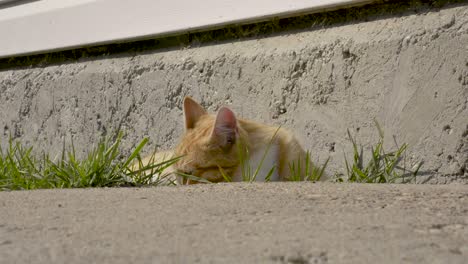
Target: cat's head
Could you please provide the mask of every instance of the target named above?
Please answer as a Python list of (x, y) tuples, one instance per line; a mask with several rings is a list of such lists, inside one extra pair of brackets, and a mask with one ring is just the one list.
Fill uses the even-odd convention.
[(175, 155), (182, 158), (174, 165), (176, 171), (188, 174), (214, 182), (218, 182), (224, 180), (218, 167), (220, 167), (228, 174), (232, 175), (239, 164), (238, 148), (236, 147), (236, 143), (239, 139), (239, 128), (237, 120), (234, 114), (228, 107), (221, 107), (216, 115), (208, 114), (204, 108), (190, 97), (185, 97), (183, 106), (185, 122), (185, 132), (175, 150)]

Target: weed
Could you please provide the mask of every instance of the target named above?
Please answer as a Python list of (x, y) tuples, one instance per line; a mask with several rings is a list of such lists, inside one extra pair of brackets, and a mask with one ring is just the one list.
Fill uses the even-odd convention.
[[(347, 178), (343, 180), (343, 177), (337, 176), (336, 181), (341, 182), (346, 181), (350, 182), (371, 183), (408, 183), (415, 180), (417, 174), (423, 162), (421, 162), (415, 165), (411, 171), (406, 168), (405, 155), (407, 144), (404, 144), (398, 147), (396, 151), (386, 152), (384, 149), (384, 134), (378, 122), (374, 120), (376, 126), (379, 132), (379, 139), (376, 145), (371, 148), (371, 156), (367, 164), (364, 164), (363, 147), (358, 145), (348, 129), (347, 134), (353, 146), (353, 161), (351, 165), (345, 155), (346, 174)], [(403, 160), (403, 164), (401, 167), (400, 164)]]
[(137, 162), (134, 163), (128, 170), (127, 174), (129, 181), (130, 181), (137, 185), (150, 185), (154, 186), (163, 185), (176, 185), (176, 179), (171, 171), (169, 171), (169, 167), (178, 161), (182, 157), (169, 158), (162, 161), (156, 160), (156, 149), (155, 149), (149, 160), (144, 164), (140, 156), (141, 155), (136, 155)]
[[(144, 164), (141, 158), (140, 153), (148, 141), (147, 137), (141, 141), (131, 154), (126, 157), (119, 150), (123, 133), (118, 133), (113, 137), (106, 137), (101, 139), (95, 148), (82, 160), (77, 157), (73, 142), (70, 150), (66, 150), (65, 143), (60, 157), (53, 159), (43, 153), (39, 160), (33, 153), (33, 149), (25, 147), (10, 138), (6, 151), (0, 147), (0, 190), (13, 190), (47, 188), (74, 188), (153, 185), (177, 185), (175, 176), (169, 168), (181, 157), (172, 158), (158, 163), (153, 157)], [(376, 126), (379, 132), (379, 141), (371, 148), (370, 159), (364, 165), (363, 147), (358, 145), (348, 129), (348, 136), (353, 146), (353, 159), (350, 163), (345, 155), (346, 175), (336, 175), (335, 180), (339, 182), (386, 183), (407, 183), (414, 180), (423, 162), (417, 164), (411, 169), (406, 169), (406, 156), (407, 144), (397, 146), (397, 150), (389, 152), (384, 151), (384, 134), (379, 124), (375, 121)], [(289, 165), (291, 181), (319, 181), (324, 175), (329, 159), (321, 166), (317, 167), (311, 161), (310, 152), (307, 152), (305, 157)], [(252, 166), (247, 145), (240, 140), (237, 144), (242, 180), (246, 182), (254, 182), (257, 178), (260, 171), (280, 128), (278, 128), (271, 138), (259, 163), (256, 167)], [(211, 183), (208, 180), (191, 175), (175, 172), (185, 182), (193, 181), (207, 183)], [(232, 182), (232, 177), (225, 172), (222, 167), (218, 166), (221, 175), (226, 182)], [(270, 181), (272, 175), (277, 167), (273, 166), (267, 173), (264, 181)]]
[[(241, 170), (242, 177), (242, 181), (247, 182), (252, 182), (256, 181), (256, 179), (260, 171), (263, 166), (263, 163), (275, 139), (278, 132), (281, 127), (278, 127), (268, 143), (266, 148), (263, 154), (262, 158), (256, 168), (254, 169), (250, 163), (250, 159), (249, 150), (246, 143), (241, 140), (240, 139), (236, 145), (238, 149), (239, 158)], [(276, 168), (272, 167), (269, 171), (265, 177), (265, 181), (270, 181), (271, 177), (273, 173)], [(229, 180), (230, 179), (224, 172), (220, 170), (224, 178)]]
[[(321, 168), (314, 166), (310, 158), (310, 153), (308, 150), (303, 162), (301, 158), (289, 165), (290, 172), (291, 176), (290, 181), (319, 181), (324, 174), (325, 170), (329, 160), (328, 158)], [(255, 169), (250, 163), (249, 149), (246, 144), (240, 140), (237, 145), (239, 156), (240, 165), (242, 177), (242, 181), (247, 182), (254, 182), (256, 179), (263, 165), (263, 163), (275, 139), (280, 128), (279, 126), (267, 145), (267, 146), (260, 162)], [(225, 182), (232, 182), (232, 177), (225, 172), (221, 166), (217, 166)], [(270, 181), (272, 175), (277, 168), (274, 165), (268, 172), (265, 178), (266, 182)]]
[(132, 171), (129, 167), (136, 158), (141, 162), (139, 153), (147, 143), (148, 139), (143, 140), (128, 157), (124, 158), (119, 149), (123, 133), (119, 133), (114, 137), (108, 137), (101, 139), (95, 148), (83, 159), (78, 159), (72, 142), (70, 150), (65, 150), (65, 144), (60, 158), (56, 161), (43, 153), (41, 159), (34, 157), (32, 148), (25, 148), (21, 144), (10, 139), (7, 151), (0, 148), (0, 190), (14, 190), (48, 188), (73, 188), (96, 187), (106, 187), (145, 184), (151, 184), (156, 185), (161, 182), (149, 180), (158, 178), (168, 166), (177, 161), (177, 159), (172, 159), (159, 164), (149, 164), (136, 171)]
[(50, 188), (55, 187), (48, 180), (47, 178), (43, 178), (37, 166), (42, 165), (32, 156), (32, 148), (25, 148), (18, 142), (14, 142), (10, 137), (8, 150), (4, 151), (0, 146), (0, 190), (21, 189)]
[(327, 167), (330, 158), (327, 159), (324, 164), (320, 167), (315, 166), (311, 160), (309, 151), (307, 151), (305, 157), (303, 161), (301, 161), (301, 158), (289, 165), (290, 175), (290, 181), (318, 181), (324, 176), (326, 167)]

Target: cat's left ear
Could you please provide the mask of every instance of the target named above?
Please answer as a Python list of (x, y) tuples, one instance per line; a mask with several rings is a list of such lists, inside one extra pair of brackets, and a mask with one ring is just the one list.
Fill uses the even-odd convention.
[(199, 104), (189, 96), (185, 96), (183, 106), (185, 121), (185, 126), (186, 130), (194, 128), (196, 123), (200, 118), (202, 116), (207, 114), (206, 110)]
[(237, 120), (234, 113), (230, 109), (226, 107), (222, 107), (218, 112), (216, 118), (215, 124), (213, 128), (212, 135), (212, 139), (216, 140), (223, 148), (228, 147), (234, 145), (236, 140), (236, 136), (238, 132), (237, 124)]

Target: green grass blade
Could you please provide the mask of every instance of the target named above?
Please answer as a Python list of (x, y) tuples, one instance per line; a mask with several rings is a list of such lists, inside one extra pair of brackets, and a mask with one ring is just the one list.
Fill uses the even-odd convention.
[(213, 183), (208, 180), (203, 178), (192, 175), (179, 172), (176, 172), (176, 174), (186, 179), (192, 180), (195, 181), (202, 183)]
[(125, 168), (127, 168), (130, 163), (136, 158), (147, 143), (149, 140), (148, 138), (144, 138), (135, 149), (122, 165)]
[(325, 170), (327, 166), (330, 159), (330, 158), (329, 156), (321, 168), (319, 173), (318, 176), (317, 178), (316, 176), (316, 181), (319, 181), (321, 179), (325, 172)]
[(271, 177), (274, 172), (275, 168), (276, 167), (272, 167), (268, 173), (265, 178), (265, 182), (269, 182), (271, 181)]
[(225, 182), (232, 182), (232, 177), (228, 175), (227, 174), (221, 166), (217, 165), (218, 168)]
[(262, 158), (255, 171), (253, 176), (250, 180), (250, 182), (251, 182), (255, 181), (258, 174), (260, 170), (263, 165), (263, 163), (269, 151), (271, 146), (272, 146), (273, 142), (275, 139), (277, 134), (281, 127), (282, 126), (278, 127), (273, 135), (270, 140), (264, 153), (263, 154)]

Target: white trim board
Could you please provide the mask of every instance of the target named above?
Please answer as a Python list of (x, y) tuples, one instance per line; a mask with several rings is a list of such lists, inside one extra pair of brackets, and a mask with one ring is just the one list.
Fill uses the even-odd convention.
[(132, 0), (43, 0), (0, 9), (0, 58), (49, 52), (94, 45), (145, 39), (208, 29), (230, 24), (256, 22), (275, 17), (284, 17), (367, 3), (373, 0), (230, 0)]

